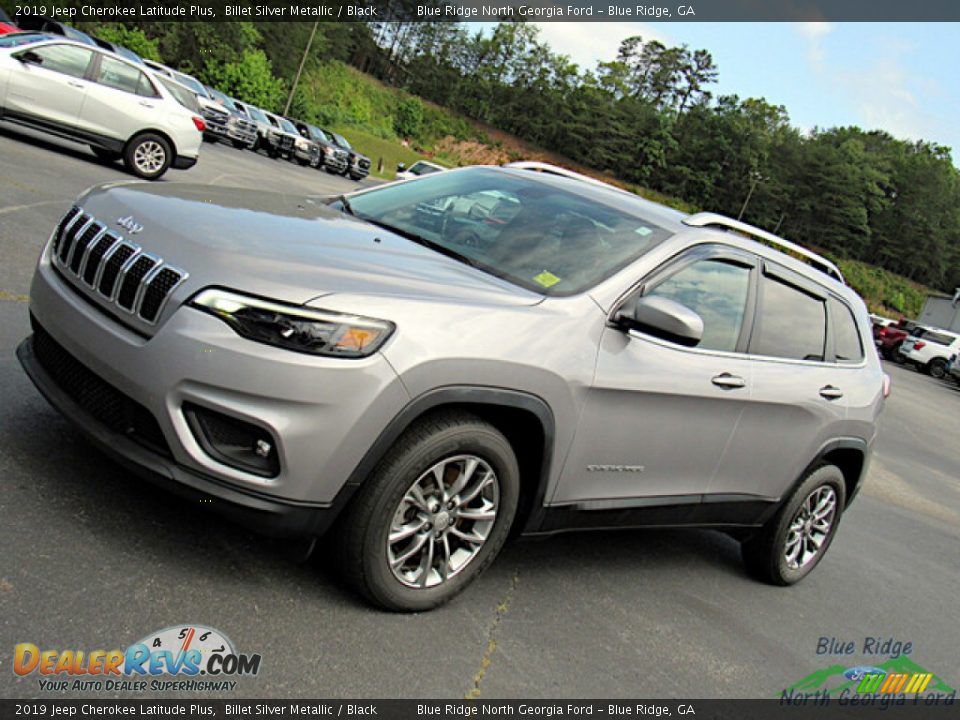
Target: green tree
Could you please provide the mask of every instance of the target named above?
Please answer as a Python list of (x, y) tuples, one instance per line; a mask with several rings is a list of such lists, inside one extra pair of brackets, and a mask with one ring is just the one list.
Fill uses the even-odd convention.
[(229, 62), (211, 61), (207, 63), (204, 75), (207, 80), (221, 91), (244, 101), (272, 111), (279, 111), (285, 99), (285, 84), (273, 75), (270, 62), (263, 50), (246, 50), (238, 60)]

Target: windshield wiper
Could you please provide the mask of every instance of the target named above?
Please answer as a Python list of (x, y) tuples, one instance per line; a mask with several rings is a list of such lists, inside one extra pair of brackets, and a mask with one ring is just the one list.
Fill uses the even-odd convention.
[(341, 203), (343, 211), (352, 216), (356, 216), (356, 214), (353, 210), (349, 201), (346, 196), (346, 195), (342, 194), (335, 197), (335, 201), (339, 201)]

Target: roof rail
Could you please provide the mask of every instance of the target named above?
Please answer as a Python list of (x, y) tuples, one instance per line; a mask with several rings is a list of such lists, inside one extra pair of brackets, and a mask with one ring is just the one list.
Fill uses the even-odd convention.
[(799, 255), (804, 258), (814, 267), (842, 283), (846, 284), (842, 274), (839, 269), (834, 263), (819, 255), (796, 244), (771, 233), (743, 222), (716, 213), (702, 212), (687, 217), (683, 220), (684, 224), (694, 227), (716, 227), (737, 231), (754, 238), (761, 239), (777, 247)]
[(506, 164), (504, 167), (528, 170), (555, 175), (577, 180), (609, 189), (614, 190), (631, 195), (635, 195), (624, 189), (583, 174), (572, 171), (562, 167), (539, 161), (519, 161)]

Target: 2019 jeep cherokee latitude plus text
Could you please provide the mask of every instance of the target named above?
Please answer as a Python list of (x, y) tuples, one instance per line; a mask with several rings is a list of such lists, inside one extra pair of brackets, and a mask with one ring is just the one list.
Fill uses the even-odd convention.
[(449, 599), (494, 559), (510, 532), (546, 534), (568, 529), (655, 525), (723, 527), (741, 540), (747, 567), (760, 579), (779, 584), (796, 583), (820, 561), (865, 473), (884, 396), (884, 378), (871, 342), (867, 310), (830, 263), (791, 245), (815, 267), (729, 230), (760, 232), (717, 215), (684, 215), (595, 182), (507, 167), (462, 169), (326, 200), (176, 184), (117, 184), (88, 191), (61, 221), (43, 250), (30, 293), (33, 334), (18, 349), (20, 360), (40, 391), (96, 441), (142, 475), (270, 533), (315, 536), (327, 531), (346, 576), (371, 600), (390, 609), (423, 610)]

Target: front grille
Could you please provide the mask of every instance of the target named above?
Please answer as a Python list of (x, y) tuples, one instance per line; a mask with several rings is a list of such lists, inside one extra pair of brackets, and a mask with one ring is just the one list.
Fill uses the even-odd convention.
[(279, 144), (281, 148), (289, 150), (293, 148), (294, 144), (294, 138), (285, 135), (281, 136)]
[(160, 258), (145, 252), (137, 245), (110, 231), (90, 215), (75, 207), (71, 209), (58, 225), (53, 241), (53, 260), (65, 277), (81, 281), (86, 287), (98, 291), (101, 301), (113, 302), (128, 313), (135, 314), (148, 323), (155, 323), (172, 292), (187, 278), (187, 273), (166, 263)]
[(157, 452), (170, 456), (170, 450), (162, 431), (154, 416), (145, 408), (105, 381), (84, 365), (48, 334), (34, 318), (33, 352), (37, 360), (51, 379), (60, 389), (89, 414), (112, 431), (129, 437)]
[(371, 165), (371, 161), (366, 158), (358, 158), (358, 164), (361, 168), (365, 169), (369, 169)]

